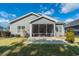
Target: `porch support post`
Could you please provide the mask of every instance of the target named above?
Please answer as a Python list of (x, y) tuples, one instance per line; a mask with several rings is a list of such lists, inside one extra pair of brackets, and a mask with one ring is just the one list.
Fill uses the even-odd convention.
[(30, 37), (32, 37), (32, 24), (30, 24)]
[(54, 24), (54, 36), (55, 38), (55, 34), (56, 30), (55, 32), (56, 29), (55, 28), (56, 24)]
[(64, 29), (64, 25), (62, 25), (62, 35), (63, 37), (65, 32)]

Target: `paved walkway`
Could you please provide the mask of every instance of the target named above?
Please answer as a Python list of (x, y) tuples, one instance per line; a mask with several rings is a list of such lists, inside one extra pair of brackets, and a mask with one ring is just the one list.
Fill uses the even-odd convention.
[(30, 38), (25, 42), (23, 43), (28, 44), (69, 44), (63, 39), (59, 39), (53, 38), (54, 39), (49, 38), (51, 39), (47, 38)]

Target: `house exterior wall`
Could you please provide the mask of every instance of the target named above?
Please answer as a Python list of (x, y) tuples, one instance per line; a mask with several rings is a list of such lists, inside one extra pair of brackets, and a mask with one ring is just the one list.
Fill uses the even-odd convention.
[(55, 22), (48, 20), (44, 18), (42, 18), (32, 23), (33, 24), (55, 24)]
[(68, 26), (66, 27), (73, 26), (79, 25), (79, 20), (74, 20), (76, 21), (73, 21), (69, 23), (65, 26)]
[(67, 24), (66, 23), (65, 29), (68, 30), (66, 29), (70, 27), (71, 28), (73, 28), (75, 35), (75, 36), (79, 36), (79, 19), (74, 21), (73, 21)]
[[(75, 36), (79, 36), (79, 25), (75, 25), (77, 26), (70, 26), (70, 28), (73, 28), (75, 35)], [(66, 29), (66, 31), (68, 27), (69, 28), (68, 26)]]
[(25, 26), (25, 29), (29, 34), (30, 32), (29, 28), (30, 30), (30, 23), (28, 23), (32, 20), (34, 20), (38, 17), (34, 15), (30, 15), (30, 16), (23, 18), (23, 19), (11, 24), (10, 25), (10, 30), (11, 34), (17, 35), (15, 34), (21, 34), (22, 36), (22, 32), (18, 33), (17, 30), (17, 26)]
[[(62, 24), (60, 25), (56, 25), (56, 23), (49, 20), (47, 20), (44, 18), (41, 19), (36, 21), (31, 24), (54, 24), (55, 25), (53, 31), (54, 29), (54, 36), (64, 36), (64, 25)], [(58, 30), (57, 32), (56, 30), (56, 26)]]
[[(55, 26), (55, 22), (49, 20), (45, 18), (41, 18), (36, 21), (32, 23), (31, 23), (30, 27), (31, 25), (31, 29), (30, 32), (31, 30), (30, 34), (30, 37), (32, 37), (31, 33), (32, 34), (32, 24), (54, 24)], [(55, 28), (55, 27), (54, 26), (54, 28)], [(53, 30), (54, 30), (54, 29), (53, 28)], [(54, 33), (53, 32), (53, 34), (54, 34)]]
[(62, 25), (57, 25), (55, 26), (59, 29), (55, 31), (55, 35), (58, 36), (64, 36), (64, 31), (65, 33), (64, 29), (64, 25), (60, 24)]
[[(23, 32), (21, 31), (22, 32), (17, 32), (17, 26), (25, 26), (25, 31), (27, 31), (27, 32), (31, 37), (32, 35), (32, 26), (30, 25), (35, 24), (54, 24), (54, 36), (57, 36), (64, 35), (64, 26), (63, 25), (56, 25), (56, 22), (55, 23), (52, 19), (52, 21), (46, 18), (40, 18), (40, 19), (35, 21), (32, 23), (29, 22), (32, 21), (38, 18), (38, 16), (31, 14), (33, 15), (31, 15), (27, 17), (22, 18), (22, 20), (17, 21), (11, 24), (10, 25), (10, 30), (11, 34), (15, 35), (20, 34), (22, 36), (23, 36)], [(57, 26), (58, 30), (58, 32), (56, 32), (56, 28), (55, 27)], [(60, 30), (62, 31), (59, 31)]]

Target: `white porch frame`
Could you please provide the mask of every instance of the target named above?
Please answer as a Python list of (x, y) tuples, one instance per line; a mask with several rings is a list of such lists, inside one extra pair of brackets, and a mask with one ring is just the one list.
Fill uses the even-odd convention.
[(30, 37), (32, 37), (32, 24), (30, 24)]
[[(32, 24), (30, 24), (30, 37), (32, 37)], [(57, 24), (53, 24), (54, 26), (54, 33), (53, 31), (54, 34), (54, 38), (55, 36), (55, 25)], [(46, 28), (46, 30), (47, 30), (47, 29)], [(39, 37), (40, 37), (40, 36), (39, 35)]]
[(56, 36), (55, 34), (56, 32), (56, 28), (55, 30), (56, 24), (52, 24), (54, 25), (54, 38)]

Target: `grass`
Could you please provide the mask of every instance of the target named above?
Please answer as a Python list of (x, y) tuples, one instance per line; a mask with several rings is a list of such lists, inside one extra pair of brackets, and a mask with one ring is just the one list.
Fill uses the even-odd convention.
[(0, 38), (0, 46), (4, 46), (3, 45), (5, 46), (12, 45), (12, 43), (16, 43), (14, 42), (18, 43), (25, 39), (26, 38), (19, 38), (13, 37), (15, 38)]
[(77, 42), (79, 42), (79, 37), (76, 37), (75, 40)]
[(60, 44), (59, 45), (55, 44), (51, 45), (53, 44), (30, 44), (26, 46), (24, 46), (21, 44), (16, 44), (12, 46), (1, 46), (0, 49), (0, 55), (4, 56), (2, 55), (13, 56), (50, 56), (54, 55), (59, 56), (72, 56), (79, 55), (79, 47), (77, 46), (66, 45)]
[(53, 56), (51, 55), (55, 56), (53, 55), (60, 56), (72, 56), (79, 55), (79, 43), (69, 44), (34, 44), (24, 45), (23, 43), (25, 38), (10, 38), (12, 39), (8, 38), (4, 39), (5, 38), (1, 38), (0, 43), (0, 55), (5, 56), (3, 55), (10, 56)]

